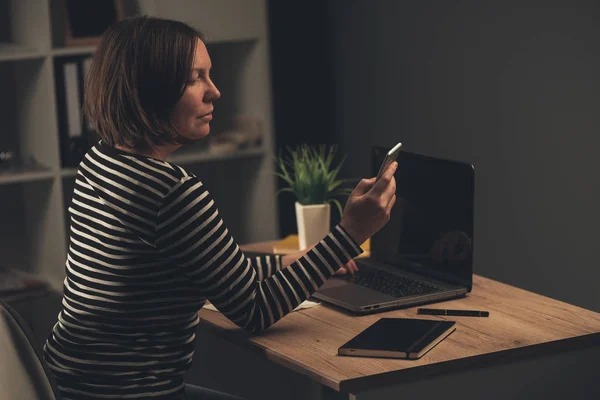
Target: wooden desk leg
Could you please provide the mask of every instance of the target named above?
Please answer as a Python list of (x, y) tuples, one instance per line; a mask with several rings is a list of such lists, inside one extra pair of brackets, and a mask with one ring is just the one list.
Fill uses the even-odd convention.
[(319, 385), (319, 393), (317, 398), (321, 400), (354, 400), (356, 399), (353, 394), (336, 392), (336, 391), (328, 387), (318, 384), (315, 381), (315, 385)]

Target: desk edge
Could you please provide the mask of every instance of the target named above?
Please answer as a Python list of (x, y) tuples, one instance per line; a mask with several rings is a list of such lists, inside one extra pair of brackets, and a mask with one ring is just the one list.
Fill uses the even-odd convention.
[(228, 340), (234, 344), (239, 346), (251, 352), (259, 355), (277, 364), (290, 369), (338, 392), (340, 392), (340, 385), (335, 380), (329, 379), (321, 375), (316, 371), (312, 370), (307, 366), (303, 366), (295, 363), (286, 356), (273, 351), (265, 349), (256, 344), (252, 344), (229, 331), (220, 327), (216, 326), (209, 321), (200, 317), (199, 329), (204, 329), (210, 332), (221, 334)]
[(492, 363), (499, 365), (512, 363), (534, 357), (542, 357), (546, 355), (584, 349), (600, 344), (600, 332), (590, 334), (512, 349), (458, 359), (407, 369), (397, 370), (365, 377), (361, 377), (342, 380), (339, 384), (339, 391), (353, 394), (381, 386), (399, 384), (417, 380), (458, 370), (462, 371), (479, 368)]

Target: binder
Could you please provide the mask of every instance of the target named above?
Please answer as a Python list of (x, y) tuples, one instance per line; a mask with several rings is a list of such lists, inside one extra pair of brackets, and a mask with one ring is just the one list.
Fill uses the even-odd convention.
[(97, 141), (97, 136), (90, 121), (83, 117), (82, 111), (84, 91), (84, 69), (89, 68), (90, 56), (86, 55), (56, 57), (54, 61), (54, 68), (56, 95), (57, 115), (59, 131), (61, 158), (61, 164), (62, 168), (77, 167), (87, 152)]
[(81, 103), (79, 99), (79, 88), (78, 65), (74, 62), (66, 62), (63, 66), (65, 97), (65, 103), (67, 114), (67, 135), (69, 139), (76, 140), (76, 138), (81, 138), (82, 134), (81, 117), (80, 108), (81, 110)]

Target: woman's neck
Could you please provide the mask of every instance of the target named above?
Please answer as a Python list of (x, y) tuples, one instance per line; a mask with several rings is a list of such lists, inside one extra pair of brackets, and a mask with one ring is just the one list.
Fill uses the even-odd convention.
[(146, 150), (142, 150), (119, 145), (115, 145), (116, 149), (126, 152), (145, 156), (161, 160), (166, 161), (169, 155), (180, 146), (176, 145), (169, 144), (167, 145), (159, 146), (155, 146), (151, 148)]

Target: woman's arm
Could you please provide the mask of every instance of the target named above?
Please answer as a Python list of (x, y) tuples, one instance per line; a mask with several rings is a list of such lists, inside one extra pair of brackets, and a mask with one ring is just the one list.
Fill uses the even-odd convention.
[(298, 252), (285, 255), (282, 256), (281, 260), (282, 268), (285, 268), (289, 266), (296, 261), (307, 254), (316, 244), (312, 246), (310, 246), (306, 249)]
[(291, 256), (285, 258), (290, 264), (263, 280), (258, 279), (258, 274), (229, 233), (210, 194), (196, 177), (186, 177), (173, 187), (164, 199), (159, 211), (156, 226), (156, 246), (163, 256), (175, 263), (190, 280), (197, 285), (199, 292), (227, 317), (239, 326), (251, 331), (262, 331), (294, 309), (316, 291), (324, 282), (353, 258), (362, 253), (359, 246), (341, 225), (337, 225), (330, 234), (296, 260)]
[[(293, 263), (297, 260), (306, 255), (317, 243), (312, 246), (310, 246), (305, 250), (283, 256), (281, 259), (281, 268), (285, 268)], [(335, 275), (344, 275), (347, 273), (354, 274), (358, 269), (357, 265), (353, 260), (349, 260), (344, 266), (338, 269), (335, 273)]]
[[(318, 243), (315, 244), (302, 251), (297, 252), (285, 255), (275, 254), (268, 254), (252, 255), (252, 252), (246, 252), (245, 255), (257, 273), (257, 279), (261, 281), (271, 276), (278, 271), (289, 266), (299, 259), (306, 255), (312, 247), (316, 246)], [(343, 275), (347, 273), (354, 274), (358, 269), (358, 268), (355, 262), (351, 260), (346, 265), (335, 272), (335, 275)]]
[(283, 268), (281, 255), (269, 254), (266, 253), (257, 255), (253, 255), (252, 252), (246, 252), (244, 255), (248, 260), (252, 266), (256, 271), (258, 280), (261, 281), (271, 276), (275, 273)]

